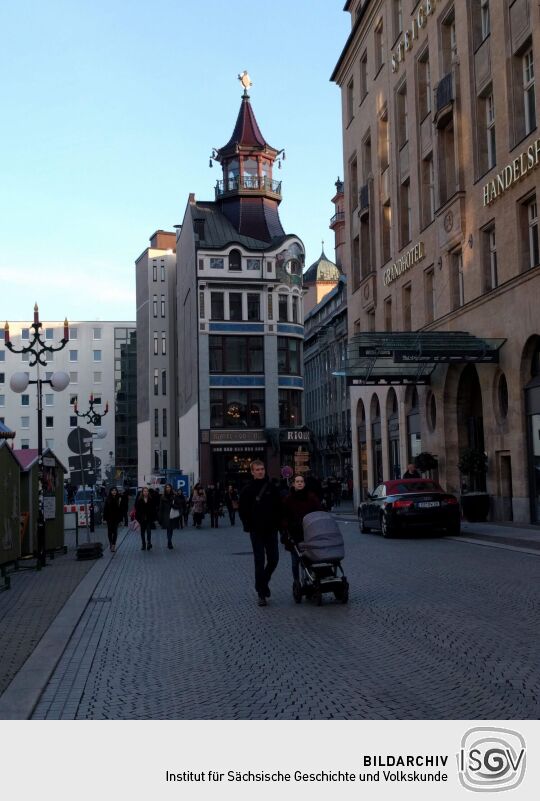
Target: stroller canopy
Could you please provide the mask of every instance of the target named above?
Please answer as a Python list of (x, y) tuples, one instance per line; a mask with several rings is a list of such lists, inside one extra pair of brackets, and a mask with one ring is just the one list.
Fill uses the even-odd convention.
[(344, 559), (344, 541), (339, 526), (331, 514), (323, 511), (308, 513), (303, 520), (304, 542), (300, 544), (302, 554), (312, 562), (335, 561)]

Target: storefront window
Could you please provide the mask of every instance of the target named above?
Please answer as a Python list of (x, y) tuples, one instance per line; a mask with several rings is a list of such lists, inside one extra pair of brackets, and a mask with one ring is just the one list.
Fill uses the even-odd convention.
[(279, 421), (281, 427), (292, 427), (302, 425), (301, 402), (302, 393), (297, 390), (287, 390), (279, 389)]
[(227, 389), (225, 390), (210, 390), (211, 428), (264, 428), (264, 389), (248, 390)]

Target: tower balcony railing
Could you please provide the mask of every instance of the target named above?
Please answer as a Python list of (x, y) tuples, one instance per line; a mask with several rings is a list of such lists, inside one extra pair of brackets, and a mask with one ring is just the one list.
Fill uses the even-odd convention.
[(217, 180), (215, 190), (216, 199), (227, 194), (244, 190), (265, 191), (273, 193), (275, 195), (281, 196), (281, 181), (272, 179), (265, 176), (257, 176), (245, 175), (241, 177), (229, 178), (225, 180)]
[(345, 217), (345, 215), (344, 211), (337, 211), (332, 217), (330, 221), (330, 228), (334, 225), (339, 222), (344, 221)]

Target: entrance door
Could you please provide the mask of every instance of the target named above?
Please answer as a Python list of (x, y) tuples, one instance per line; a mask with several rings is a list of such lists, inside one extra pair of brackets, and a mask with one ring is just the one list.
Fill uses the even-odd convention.
[(532, 414), (529, 418), (530, 423), (531, 459), (531, 502), (534, 518), (534, 522), (540, 522), (540, 414)]
[(511, 457), (508, 453), (499, 455), (499, 493), (501, 506), (500, 511), (501, 520), (513, 520), (513, 505), (512, 501), (513, 495), (512, 480)]

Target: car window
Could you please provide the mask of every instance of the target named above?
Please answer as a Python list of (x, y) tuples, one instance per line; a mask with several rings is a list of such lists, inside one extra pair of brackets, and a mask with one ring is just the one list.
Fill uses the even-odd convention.
[(373, 497), (377, 498), (384, 497), (385, 490), (385, 486), (381, 483), (375, 490), (373, 494)]
[(416, 482), (408, 481), (405, 483), (397, 484), (394, 490), (394, 494), (403, 494), (428, 491), (440, 490), (439, 486), (434, 481), (426, 481)]

